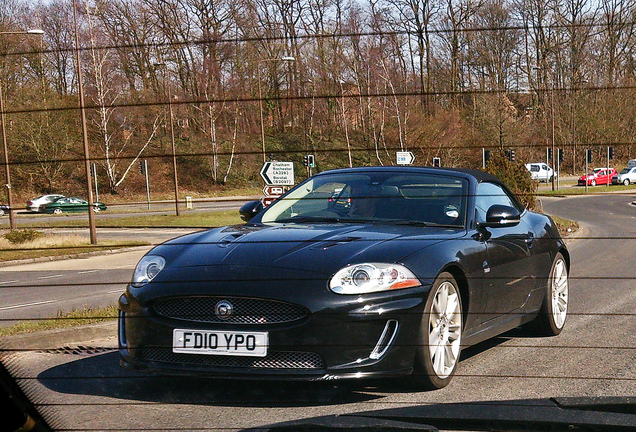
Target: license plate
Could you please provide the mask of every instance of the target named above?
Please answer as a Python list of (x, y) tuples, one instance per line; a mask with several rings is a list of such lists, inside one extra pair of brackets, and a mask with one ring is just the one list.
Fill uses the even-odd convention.
[(173, 352), (178, 353), (215, 355), (244, 356), (264, 357), (267, 355), (268, 341), (268, 332), (262, 332), (209, 331), (204, 330), (173, 329)]

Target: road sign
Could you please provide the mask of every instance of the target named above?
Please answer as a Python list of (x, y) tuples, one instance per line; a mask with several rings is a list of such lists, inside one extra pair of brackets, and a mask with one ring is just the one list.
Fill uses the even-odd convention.
[(399, 151), (401, 152), (396, 152), (397, 160), (397, 164), (400, 165), (412, 165), (415, 159), (414, 154), (410, 151)]
[(263, 205), (263, 207), (266, 207), (272, 204), (275, 200), (279, 198), (279, 196), (267, 196), (260, 199)]
[(284, 192), (284, 187), (280, 186), (270, 185), (268, 185), (263, 188), (263, 194), (266, 196), (281, 196)]
[(285, 162), (271, 161), (264, 164), (260, 172), (261, 177), (262, 177), (267, 185), (289, 186), (294, 185), (294, 169), (293, 162)]

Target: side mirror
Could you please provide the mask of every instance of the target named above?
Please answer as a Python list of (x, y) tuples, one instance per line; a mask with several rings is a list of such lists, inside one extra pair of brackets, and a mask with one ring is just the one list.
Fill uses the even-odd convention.
[(480, 222), (479, 227), (488, 227), (495, 228), (500, 227), (513, 226), (519, 223), (521, 218), (521, 214), (518, 209), (509, 206), (501, 205), (493, 205), (488, 210), (486, 216), (486, 222)]
[(248, 222), (256, 215), (263, 210), (263, 206), (262, 201), (258, 200), (256, 201), (251, 201), (243, 205), (239, 210), (240, 216), (243, 221)]

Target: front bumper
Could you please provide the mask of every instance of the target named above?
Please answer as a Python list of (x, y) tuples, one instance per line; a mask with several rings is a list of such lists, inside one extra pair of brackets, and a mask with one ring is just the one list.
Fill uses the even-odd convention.
[[(308, 311), (307, 315), (291, 322), (260, 324), (232, 324), (191, 321), (187, 319), (163, 316), (156, 312), (157, 300), (142, 305), (128, 290), (120, 299), (119, 344), (122, 366), (174, 374), (192, 374), (230, 378), (316, 380), (406, 375), (412, 372), (423, 308), (424, 287), (363, 296), (344, 296), (330, 293), (326, 296), (329, 301), (319, 299), (300, 305)], [(174, 353), (172, 346), (172, 335), (175, 328), (198, 330), (267, 332), (269, 339), (267, 356), (261, 357)], [(291, 299), (280, 296), (274, 301), (287, 302)], [(203, 297), (209, 295), (200, 292), (195, 295)]]

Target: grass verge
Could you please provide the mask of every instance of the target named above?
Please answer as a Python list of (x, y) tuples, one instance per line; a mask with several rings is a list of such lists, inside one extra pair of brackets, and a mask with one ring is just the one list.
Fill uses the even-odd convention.
[(51, 235), (43, 235), (31, 240), (20, 243), (13, 243), (4, 236), (0, 236), (0, 262), (35, 258), (74, 255), (82, 253), (147, 245), (151, 243), (144, 241), (103, 241), (98, 245), (91, 245), (89, 241), (83, 236), (64, 235), (62, 236), (53, 234)]
[(118, 314), (118, 310), (116, 306), (112, 306), (104, 308), (77, 310), (64, 314), (59, 314), (54, 318), (39, 320), (22, 321), (11, 326), (0, 329), (0, 337), (3, 337), (38, 332), (48, 330), (64, 328), (101, 322), (110, 321), (117, 318)]
[(556, 216), (551, 215), (551, 217), (557, 226), (560, 233), (563, 237), (570, 235), (575, 232), (579, 229), (579, 225), (577, 222), (566, 219)]
[(562, 187), (558, 190), (545, 190), (536, 192), (536, 196), (561, 196), (584, 195), (596, 195), (608, 193), (616, 193), (621, 192), (632, 193), (636, 192), (636, 184), (631, 184), (627, 186), (623, 185), (613, 185), (609, 187), (607, 185), (595, 186), (588, 186), (588, 191), (586, 192), (585, 186), (570, 186)]
[[(236, 209), (225, 211), (203, 212), (182, 212), (180, 216), (163, 214), (117, 217), (105, 218), (96, 220), (96, 226), (103, 228), (190, 228), (205, 228), (222, 226), (243, 223)], [(60, 220), (56, 220), (51, 222), (43, 222), (41, 221), (20, 225), (26, 228), (76, 227), (88, 227), (88, 220), (67, 219), (62, 216)]]

